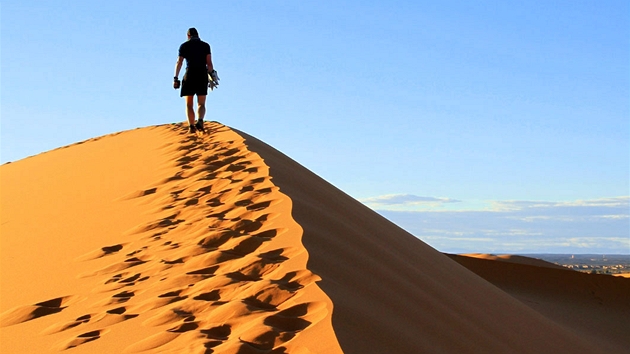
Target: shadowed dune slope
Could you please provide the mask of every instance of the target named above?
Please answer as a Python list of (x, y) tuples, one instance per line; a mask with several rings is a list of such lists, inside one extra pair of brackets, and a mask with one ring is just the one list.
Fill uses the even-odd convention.
[(592, 343), (579, 337), (573, 330), (546, 317), (505, 292), (479, 277), (382, 217), (271, 147), (244, 133), (238, 132), (245, 137), (249, 149), (258, 153), (266, 162), (275, 185), (293, 200), (293, 217), (304, 229), (302, 241), (309, 252), (308, 268), (323, 278), (318, 284), (334, 303), (333, 326), (344, 353), (596, 353), (601, 351)]
[(630, 279), (600, 274), (588, 274), (567, 269), (563, 267), (550, 269), (547, 262), (530, 258), (528, 263), (524, 257), (516, 257), (517, 262), (504, 261), (500, 262), (493, 261), (495, 256), (478, 254), (473, 257), (465, 255), (448, 255), (448, 256), (542, 314), (566, 327), (610, 353), (630, 353)]

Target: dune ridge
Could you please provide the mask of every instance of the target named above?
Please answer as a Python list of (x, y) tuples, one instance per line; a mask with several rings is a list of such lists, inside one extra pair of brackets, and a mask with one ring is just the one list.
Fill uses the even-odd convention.
[(460, 256), (499, 261), (514, 263), (544, 267), (558, 269), (566, 269), (566, 268), (556, 264), (539, 259), (530, 257), (516, 255), (512, 255), (508, 254), (497, 255), (478, 253), (471, 253), (469, 254), (460, 254)]
[[(114, 206), (131, 205), (131, 213), (144, 214), (144, 221), (122, 232), (111, 241), (82, 254), (61, 250), (73, 269), (73, 286), (40, 292), (65, 295), (28, 304), (18, 300), (6, 301), (5, 291), (18, 284), (7, 283), (7, 272), (19, 272), (15, 264), (2, 269), (2, 314), (0, 318), (2, 351), (16, 353), (67, 351), (92, 353), (137, 352), (173, 353), (277, 353), (340, 352), (330, 322), (332, 303), (315, 284), (319, 277), (305, 268), (308, 254), (300, 242), (302, 230), (291, 218), (291, 202), (271, 181), (267, 168), (258, 155), (247, 150), (239, 136), (217, 122), (208, 125), (211, 133), (203, 136), (189, 135), (181, 124), (150, 129), (165, 141), (150, 153), (162, 156), (157, 163), (160, 177), (150, 184), (151, 174), (144, 176), (140, 189), (105, 196)], [(126, 173), (116, 167), (117, 161), (90, 150), (96, 164), (109, 164), (113, 173)], [(20, 171), (17, 163), (3, 166), (3, 184)], [(19, 236), (17, 230), (3, 229), (2, 258), (9, 257), (11, 249), (3, 247), (5, 238)], [(63, 206), (70, 215), (80, 201), (67, 198)], [(17, 195), (3, 194), (2, 205), (16, 204)], [(54, 152), (33, 157), (32, 160), (54, 159)], [(3, 221), (12, 222), (17, 215), (3, 214)], [(37, 282), (37, 275), (29, 274), (22, 269), (22, 274)], [(76, 189), (76, 185), (65, 184), (56, 188)], [(112, 224), (117, 222), (111, 215), (103, 214)], [(80, 172), (71, 178), (75, 184), (81, 176)], [(92, 237), (99, 238), (99, 230), (92, 230)], [(52, 239), (39, 239), (43, 247)], [(95, 208), (85, 202), (83, 208)]]

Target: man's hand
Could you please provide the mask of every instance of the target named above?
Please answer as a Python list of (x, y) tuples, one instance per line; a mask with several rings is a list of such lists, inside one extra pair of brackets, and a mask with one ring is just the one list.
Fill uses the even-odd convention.
[(181, 84), (180, 79), (179, 81), (178, 77), (174, 77), (173, 88), (175, 89), (179, 89)]
[(208, 72), (209, 80), (209, 88), (212, 90), (218, 86), (219, 84), (219, 78), (217, 73), (216, 70), (211, 70), (213, 71)]

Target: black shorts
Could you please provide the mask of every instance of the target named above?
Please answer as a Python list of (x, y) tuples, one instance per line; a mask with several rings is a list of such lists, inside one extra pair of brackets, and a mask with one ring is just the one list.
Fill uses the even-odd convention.
[(185, 74), (183, 78), (180, 93), (180, 97), (197, 95), (200, 96), (206, 96), (208, 89), (208, 76), (207, 71), (205, 68), (202, 70), (191, 70), (187, 69)]

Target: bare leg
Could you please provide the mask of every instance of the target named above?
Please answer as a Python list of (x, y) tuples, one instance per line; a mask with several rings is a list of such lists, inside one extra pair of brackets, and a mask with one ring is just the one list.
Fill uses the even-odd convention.
[(206, 111), (205, 104), (206, 100), (206, 96), (197, 96), (197, 101), (198, 105), (197, 110), (198, 119), (201, 121), (203, 121)]
[[(186, 104), (186, 113), (189, 124), (190, 125), (194, 125), (195, 123), (195, 112), (193, 106), (193, 104), (194, 96), (184, 96)], [(205, 95), (204, 98), (205, 100)]]

